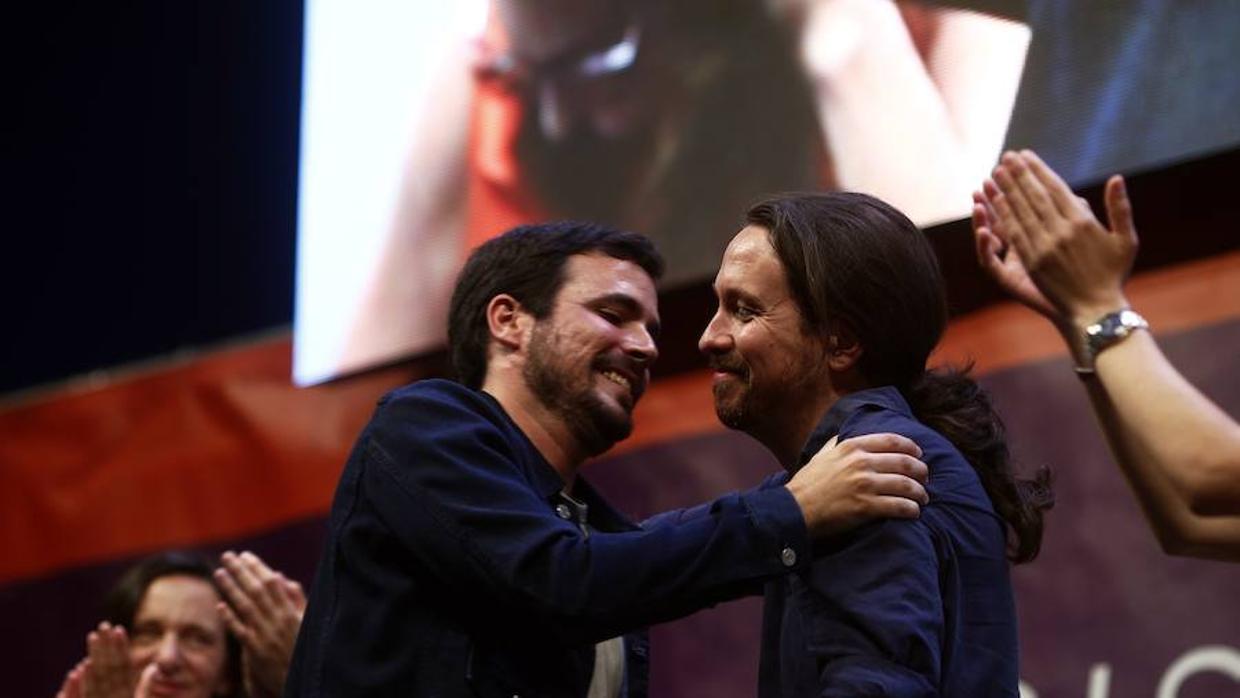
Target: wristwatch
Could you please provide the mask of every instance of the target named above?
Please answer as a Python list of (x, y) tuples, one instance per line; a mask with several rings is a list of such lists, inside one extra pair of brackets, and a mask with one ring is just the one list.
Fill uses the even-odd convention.
[(1091, 363), (1091, 365), (1101, 351), (1117, 343), (1130, 335), (1135, 330), (1148, 330), (1148, 323), (1142, 316), (1130, 309), (1126, 308), (1108, 313), (1092, 324), (1085, 328), (1086, 341)]

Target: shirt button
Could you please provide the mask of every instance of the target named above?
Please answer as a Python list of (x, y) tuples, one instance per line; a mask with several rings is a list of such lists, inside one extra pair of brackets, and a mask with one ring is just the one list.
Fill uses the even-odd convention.
[(555, 509), (556, 513), (561, 519), (568, 520), (572, 519), (572, 512), (570, 508), (567, 504), (561, 503), (556, 505)]
[(797, 561), (797, 553), (790, 547), (784, 547), (780, 554), (780, 560), (785, 567), (793, 567)]

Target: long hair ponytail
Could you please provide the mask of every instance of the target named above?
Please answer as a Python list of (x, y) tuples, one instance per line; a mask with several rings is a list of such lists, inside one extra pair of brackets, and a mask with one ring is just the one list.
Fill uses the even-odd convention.
[(1030, 478), (1022, 478), (1015, 471), (1006, 441), (1006, 429), (985, 390), (969, 376), (968, 367), (962, 370), (942, 369), (926, 371), (901, 391), (918, 420), (943, 435), (958, 449), (975, 470), (996, 512), (1006, 523), (1008, 530), (1008, 558), (1015, 563), (1030, 562), (1040, 551), (1044, 523), (1042, 514), (1054, 504), (1050, 470), (1045, 467), (1038, 468)]

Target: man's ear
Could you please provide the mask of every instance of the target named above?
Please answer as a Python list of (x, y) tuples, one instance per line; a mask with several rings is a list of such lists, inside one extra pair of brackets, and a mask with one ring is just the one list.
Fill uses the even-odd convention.
[(841, 323), (835, 323), (826, 343), (827, 363), (832, 372), (841, 373), (855, 368), (863, 353), (863, 348), (856, 336), (851, 329)]
[(516, 299), (507, 294), (499, 294), (491, 299), (486, 308), (486, 315), (490, 337), (506, 352), (519, 351), (525, 344), (528, 338), (528, 330), (531, 324), (529, 314)]

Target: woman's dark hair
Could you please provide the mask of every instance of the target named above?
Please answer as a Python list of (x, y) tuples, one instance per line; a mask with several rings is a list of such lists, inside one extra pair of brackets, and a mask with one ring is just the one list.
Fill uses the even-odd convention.
[(901, 391), (918, 419), (947, 438), (973, 466), (994, 507), (1009, 527), (1008, 558), (1017, 563), (1031, 561), (1040, 550), (1044, 511), (1054, 504), (1049, 471), (1042, 467), (1031, 480), (1018, 477), (1012, 465), (1003, 423), (983, 389), (968, 376), (969, 368), (926, 371), (926, 361), (942, 335), (948, 316), (944, 285), (935, 254), (922, 232), (902, 213), (878, 199), (861, 193), (836, 192), (780, 195), (755, 204), (746, 214), (747, 223), (766, 228), (809, 332), (821, 336), (833, 335), (841, 325), (853, 334), (863, 349), (857, 369), (870, 385), (892, 385)]
[(516, 227), (482, 244), (468, 259), (458, 277), (449, 308), (448, 336), (452, 363), (460, 382), (471, 388), (480, 388), (486, 376), (489, 335), (485, 307), (498, 294), (509, 294), (539, 320), (550, 313), (556, 296), (564, 281), (564, 266), (570, 256), (595, 252), (637, 264), (656, 282), (663, 273), (663, 261), (651, 242), (642, 235), (592, 223), (564, 221)]
[[(227, 598), (214, 580), (213, 567), (205, 557), (195, 553), (183, 551), (166, 551), (149, 556), (128, 569), (106, 595), (103, 604), (103, 618), (112, 624), (125, 627), (127, 631), (132, 632), (134, 620), (149, 587), (159, 579), (171, 576), (187, 576), (202, 580), (211, 585), (221, 601)], [(226, 652), (226, 671), (232, 697), (239, 698), (244, 695), (241, 677), (240, 645), (232, 633), (225, 630)]]

